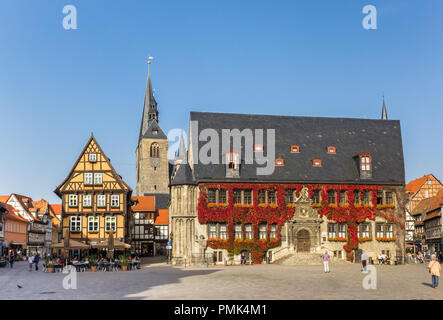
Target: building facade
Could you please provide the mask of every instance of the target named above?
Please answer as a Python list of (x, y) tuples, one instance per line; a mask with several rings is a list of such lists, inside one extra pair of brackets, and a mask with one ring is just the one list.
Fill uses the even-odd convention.
[(29, 221), (16, 214), (16, 210), (12, 206), (5, 203), (0, 203), (0, 212), (1, 220), (3, 221), (2, 226), (2, 235), (3, 237), (1, 249), (2, 251), (2, 255), (7, 255), (9, 250), (13, 250), (20, 251), (25, 255), (27, 251), (27, 236)]
[(133, 205), (131, 209), (132, 220), (130, 229), (131, 231), (131, 252), (141, 256), (154, 256), (166, 254), (166, 243), (168, 239), (168, 209), (156, 209), (156, 196), (132, 196)]
[[(189, 150), (187, 160), (174, 171), (171, 184), (171, 200), (169, 209), (173, 264), (196, 263), (209, 259), (222, 263), (227, 260), (238, 264), (242, 251), (255, 263), (260, 263), (266, 258), (273, 262), (287, 257), (314, 254), (318, 260), (318, 254), (327, 250), (339, 258), (358, 261), (362, 251), (374, 258), (383, 251), (389, 255), (392, 261), (402, 262), (404, 258), (404, 231), (405, 215), (404, 166), (400, 122), (388, 120), (321, 118), (190, 112)], [(257, 174), (270, 160), (274, 166), (270, 174)], [(221, 144), (224, 134), (230, 134), (228, 146)], [(260, 136), (260, 129), (267, 133), (267, 137)]]
[(416, 251), (420, 249), (422, 245), (425, 245), (424, 224), (423, 220), (426, 213), (426, 206), (430, 204), (426, 199), (429, 199), (436, 196), (439, 191), (443, 189), (443, 185), (433, 174), (429, 174), (409, 182), (406, 186), (406, 194), (408, 201), (406, 207), (406, 222), (405, 226), (406, 232), (405, 234), (406, 246), (412, 248)]
[[(103, 243), (107, 241), (111, 234), (118, 241), (124, 243), (129, 236), (128, 223), (132, 189), (127, 185), (116, 171), (95, 138), (92, 135), (66, 178), (57, 188), (55, 192), (62, 200), (61, 214), (62, 218), (60, 227), (63, 240), (67, 237), (80, 243), (88, 245), (93, 249), (101, 248)], [(71, 252), (71, 254), (80, 254), (80, 252)]]

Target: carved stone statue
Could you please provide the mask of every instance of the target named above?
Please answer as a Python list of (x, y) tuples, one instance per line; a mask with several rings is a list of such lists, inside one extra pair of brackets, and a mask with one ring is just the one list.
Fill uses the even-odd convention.
[(201, 236), (197, 239), (198, 245), (199, 243), (199, 247), (200, 255), (203, 262), (205, 258), (205, 254), (207, 247), (207, 242), (204, 236), (205, 235), (199, 235)]

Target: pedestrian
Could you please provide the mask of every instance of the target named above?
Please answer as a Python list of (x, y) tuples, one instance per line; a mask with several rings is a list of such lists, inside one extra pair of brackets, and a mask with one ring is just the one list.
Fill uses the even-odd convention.
[(32, 271), (32, 267), (34, 260), (34, 256), (30, 255), (29, 254), (28, 261), (29, 265), (29, 269), (30, 273)]
[(438, 288), (439, 278), (441, 274), (441, 268), (440, 264), (437, 260), (436, 256), (434, 255), (431, 256), (431, 261), (428, 266), (429, 270), (430, 275), (431, 273), (432, 279), (432, 288)]
[(38, 267), (40, 256), (38, 252), (35, 252), (34, 259), (35, 267), (35, 271), (38, 271)]
[(362, 250), (361, 260), (363, 269), (362, 272), (366, 273), (367, 271), (367, 262), (368, 258), (367, 254), (363, 251)]
[(9, 261), (11, 270), (13, 268), (14, 260), (15, 262), (15, 257), (13, 251), (11, 251), (9, 255)]
[(329, 261), (330, 257), (327, 250), (326, 250), (324, 254), (322, 255), (324, 267), (324, 271), (325, 273), (329, 273), (330, 272), (329, 267)]
[(246, 264), (246, 257), (244, 252), (242, 252), (241, 255), (241, 264)]

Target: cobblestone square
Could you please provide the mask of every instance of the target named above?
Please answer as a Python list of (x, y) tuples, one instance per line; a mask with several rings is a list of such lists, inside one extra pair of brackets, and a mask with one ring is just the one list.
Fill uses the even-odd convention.
[(393, 266), (376, 266), (377, 274), (377, 290), (363, 290), (362, 282), (366, 274), (362, 274), (358, 264), (331, 265), (331, 273), (324, 274), (322, 266), (297, 266), (265, 265), (189, 268), (172, 267), (164, 263), (147, 260), (140, 270), (123, 272), (90, 272), (78, 273), (77, 290), (63, 290), (63, 278), (67, 275), (62, 273), (48, 274), (41, 272), (29, 272), (25, 262), (17, 262), (12, 269), (0, 268), (0, 299), (156, 299), (242, 299), (246, 300), (265, 299), (293, 299), (297, 300), (312, 299), (422, 299), (426, 300), (443, 299), (443, 287), (434, 289), (429, 286), (431, 280), (425, 264)]

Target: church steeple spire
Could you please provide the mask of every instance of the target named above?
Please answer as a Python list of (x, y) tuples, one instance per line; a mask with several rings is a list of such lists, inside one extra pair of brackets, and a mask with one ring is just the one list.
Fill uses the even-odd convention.
[(383, 96), (383, 100), (382, 115), (381, 119), (384, 120), (388, 120), (387, 111), (384, 98), (384, 94)]
[(150, 75), (150, 66), (152, 57), (150, 57), (148, 63), (148, 76), (145, 94), (144, 104), (143, 111), (141, 126), (140, 131), (140, 139), (144, 135), (150, 124), (154, 121), (159, 122), (158, 115), (159, 113), (157, 109), (157, 103), (154, 97), (152, 87)]

